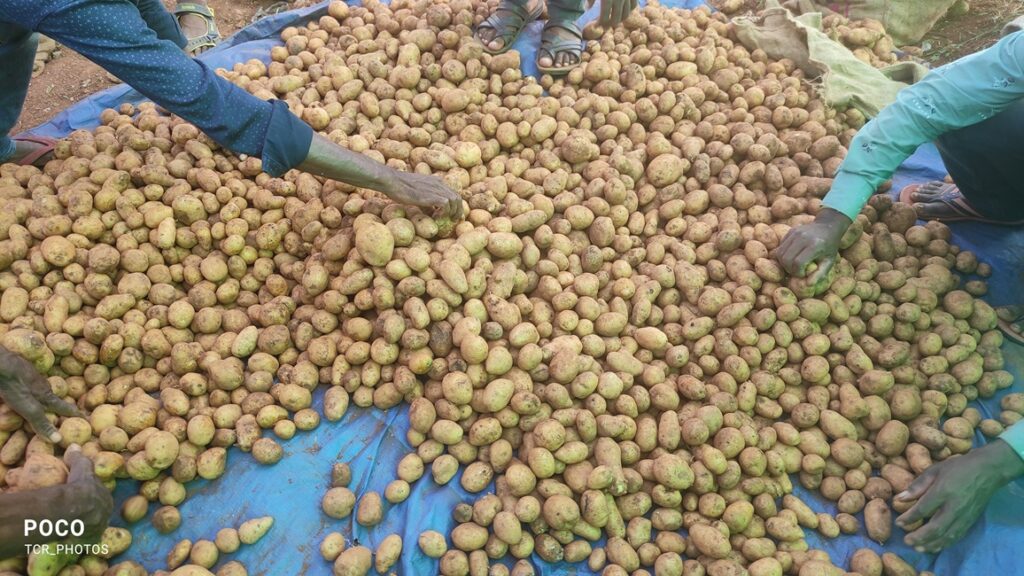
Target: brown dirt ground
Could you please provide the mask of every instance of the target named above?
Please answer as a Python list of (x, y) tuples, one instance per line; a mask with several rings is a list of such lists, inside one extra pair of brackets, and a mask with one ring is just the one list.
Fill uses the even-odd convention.
[(1017, 16), (1024, 15), (1024, 0), (971, 0), (969, 13), (960, 17), (943, 18), (923, 40), (931, 45), (924, 53), (924, 58), (934, 65), (944, 64), (987, 47), (997, 40), (1004, 25)]
[[(43, 73), (32, 80), (19, 122), (12, 133), (18, 133), (44, 122), (72, 104), (96, 92), (114, 86), (103, 69), (69, 49), (61, 47), (61, 56), (46, 64)], [(226, 38), (248, 24), (258, 9), (273, 4), (275, 0), (209, 0), (209, 4), (214, 10), (221, 35)], [(162, 0), (170, 8), (174, 8), (175, 0)]]

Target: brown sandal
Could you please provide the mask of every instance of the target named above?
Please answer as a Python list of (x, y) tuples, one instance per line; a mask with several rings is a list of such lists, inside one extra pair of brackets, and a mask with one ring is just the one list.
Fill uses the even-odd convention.
[(43, 157), (53, 152), (57, 144), (57, 140), (51, 138), (29, 135), (12, 138), (16, 142), (27, 142), (41, 145), (42, 147), (34, 151), (17, 161), (17, 164), (23, 166), (30, 166), (35, 165)]

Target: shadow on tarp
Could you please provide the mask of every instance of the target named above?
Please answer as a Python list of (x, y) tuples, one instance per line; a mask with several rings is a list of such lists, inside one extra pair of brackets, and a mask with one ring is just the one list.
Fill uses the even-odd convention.
[[(166, 555), (179, 539), (213, 539), (220, 528), (237, 526), (248, 518), (272, 515), (275, 525), (261, 541), (222, 558), (218, 564), (239, 559), (254, 576), (329, 575), (332, 567), (319, 554), (319, 542), (330, 532), (341, 531), (351, 541), (374, 548), (386, 536), (395, 532), (403, 537), (404, 549), (396, 574), (413, 575), (437, 574), (437, 562), (422, 555), (416, 544), (420, 531), (433, 530), (446, 534), (455, 526), (450, 512), (458, 502), (472, 502), (474, 497), (460, 489), (457, 475), (448, 486), (438, 487), (429, 479), (416, 483), (406, 503), (387, 507), (384, 523), (370, 529), (357, 525), (352, 517), (342, 520), (329, 519), (320, 511), (320, 501), (327, 488), (333, 462), (348, 462), (353, 472), (353, 488), (358, 495), (370, 489), (381, 493), (394, 476), (398, 460), (412, 449), (404, 441), (409, 419), (402, 408), (383, 413), (352, 408), (339, 423), (324, 422), (314, 431), (302, 433), (283, 444), (286, 456), (279, 465), (266, 468), (235, 448), (229, 451), (228, 472), (220, 480), (190, 483), (188, 500), (181, 505), (182, 526), (170, 535), (159, 535), (147, 521), (132, 527), (134, 544), (123, 558), (139, 561), (150, 571), (166, 567)], [(922, 570), (928, 569), (940, 576), (984, 574), (1024, 574), (1024, 556), (1016, 552), (1024, 532), (1024, 489), (1015, 484), (999, 492), (983, 518), (960, 543), (938, 555), (918, 554), (901, 543), (903, 534), (898, 528), (886, 548), (899, 554)], [(953, 224), (956, 242), (993, 266), (989, 301), (996, 305), (1022, 301), (1024, 258), (1024, 229), (1011, 229), (975, 224)], [(201, 57), (211, 67), (228, 67), (255, 57), (266, 61), (281, 29), (327, 13), (325, 4), (275, 15), (244, 29)], [(58, 138), (76, 129), (95, 127), (101, 110), (144, 99), (129, 87), (119, 86), (101, 92), (60, 113), (51, 121), (29, 132)], [(934, 146), (924, 146), (904, 164), (894, 181), (894, 191), (908, 183), (940, 178), (946, 175)], [(883, 548), (860, 534), (829, 541), (808, 530), (808, 540), (812, 547), (828, 551), (836, 564), (847, 567), (849, 556), (861, 546), (881, 552)], [(525, 73), (536, 75), (535, 58), (543, 23), (532, 23), (513, 46), (521, 51)], [(1017, 379), (1012, 390), (1024, 391), (1020, 378), (1024, 371), (1024, 349), (1008, 344), (1003, 348), (1008, 367)], [(539, 574), (593, 574), (584, 565), (548, 564), (532, 557)], [(835, 505), (799, 487), (796, 492), (818, 511), (836, 512)], [(986, 417), (998, 417), (1000, 396), (978, 404)], [(137, 491), (136, 483), (122, 482), (116, 494), (118, 504)], [(700, 0), (665, 1), (665, 6), (696, 7)], [(584, 15), (585, 22), (597, 18), (599, 3)], [(315, 406), (322, 407), (322, 392), (317, 393)]]

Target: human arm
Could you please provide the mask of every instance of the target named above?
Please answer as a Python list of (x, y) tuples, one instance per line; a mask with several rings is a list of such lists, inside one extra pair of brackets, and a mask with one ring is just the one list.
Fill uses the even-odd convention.
[(881, 183), (890, 178), (896, 170), (920, 145), (934, 140), (943, 134), (975, 124), (994, 116), (1024, 96), (1024, 33), (1016, 33), (1007, 36), (991, 47), (936, 69), (927, 75), (919, 82), (901, 91), (895, 101), (864, 127), (853, 140), (823, 205), (846, 215), (852, 221)]
[(320, 135), (314, 135), (306, 158), (296, 169), (359, 187), (380, 191), (396, 202), (441, 210), (452, 219), (456, 220), (462, 217), (462, 198), (436, 177), (398, 171), (363, 155), (349, 151)]
[[(898, 526), (905, 528), (910, 527), (923, 520), (928, 521), (905, 536), (905, 542), (919, 551), (936, 552), (958, 541), (979, 518), (994, 493), (1011, 481), (1024, 475), (1024, 460), (1020, 455), (1024, 450), (1024, 428), (1017, 424), (1006, 432), (1016, 431), (981, 447), (975, 448), (966, 454), (932, 465), (919, 476), (907, 490), (897, 495), (897, 501), (918, 501), (896, 520)], [(1010, 443), (1016, 441), (1016, 447)]]
[(610, 27), (614, 27), (626, 20), (631, 13), (637, 8), (637, 0), (601, 0), (601, 7), (599, 19), (600, 26)]
[(80, 414), (74, 405), (57, 397), (53, 392), (47, 380), (37, 371), (33, 365), (19, 355), (0, 347), (0, 399), (27, 421), (37, 434), (53, 443), (58, 443), (62, 440), (59, 432), (46, 417), (45, 412), (50, 411), (62, 416), (76, 416)]
[(81, 520), (85, 526), (84, 541), (96, 540), (106, 528), (113, 510), (113, 500), (111, 494), (94, 475), (92, 462), (80, 452), (77, 446), (72, 446), (65, 454), (65, 461), (69, 468), (68, 480), (65, 484), (24, 492), (0, 494), (0, 559), (24, 555), (26, 545), (43, 544), (54, 540), (53, 536), (42, 536), (37, 531), (26, 537), (25, 523), (29, 520), (70, 521)]

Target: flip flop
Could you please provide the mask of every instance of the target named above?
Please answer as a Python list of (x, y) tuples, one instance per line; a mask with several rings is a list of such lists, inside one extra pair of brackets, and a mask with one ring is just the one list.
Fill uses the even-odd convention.
[(42, 146), (42, 147), (30, 153), (18, 161), (17, 164), (23, 166), (33, 166), (43, 157), (48, 154), (53, 152), (57, 144), (57, 140), (51, 138), (28, 135), (11, 138), (15, 141), (34, 143)]
[[(484, 51), (492, 55), (502, 54), (511, 49), (512, 45), (521, 33), (525, 26), (537, 19), (542, 15), (544, 8), (543, 2), (537, 1), (532, 10), (525, 7), (507, 2), (501, 2), (492, 14), (477, 26), (477, 33), (484, 28), (490, 28), (496, 32), (495, 39), (500, 38), (504, 41), (502, 49), (492, 50), (487, 47), (487, 43), (480, 39), (478, 35), (474, 33), (474, 38), (483, 45)], [(503, 11), (507, 13), (499, 17), (498, 11)]]
[(207, 30), (205, 34), (189, 39), (184, 49), (187, 53), (194, 56), (199, 49), (215, 47), (222, 38), (216, 25), (214, 10), (207, 6), (195, 3), (179, 3), (173, 13), (176, 18), (186, 14), (196, 15), (202, 18), (206, 22)]
[[(575, 21), (554, 23), (549, 20), (543, 31), (545, 32), (552, 28), (558, 28), (570, 32), (575, 38), (562, 37), (551, 38), (542, 33), (540, 49), (538, 49), (536, 66), (540, 72), (554, 76), (564, 75), (576, 68), (582, 63), (582, 52), (584, 47), (582, 30)], [(542, 66), (539, 62), (542, 53), (546, 53), (554, 60), (556, 55), (566, 51), (575, 51), (577, 56), (577, 63), (565, 66), (554, 66), (548, 67)]]
[[(957, 215), (945, 217), (928, 219), (944, 222), (973, 221), (996, 225), (1017, 225), (1024, 224), (1024, 220), (1010, 221), (1004, 221), (991, 219), (982, 215), (969, 205), (957, 186), (952, 185), (942, 193), (932, 196), (933, 200), (943, 203)], [(906, 186), (899, 192), (899, 201), (911, 205), (916, 204), (912, 197), (924, 184), (919, 183)]]

